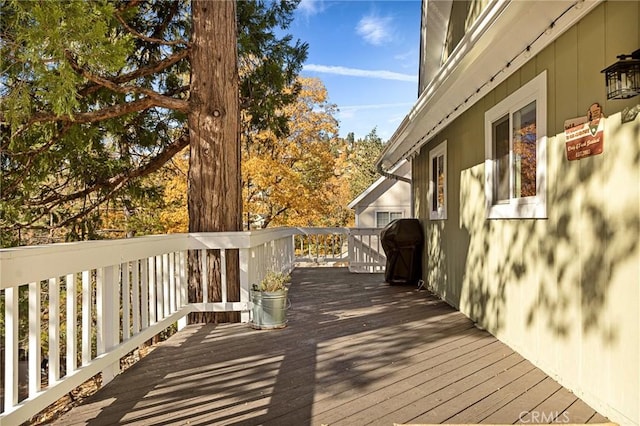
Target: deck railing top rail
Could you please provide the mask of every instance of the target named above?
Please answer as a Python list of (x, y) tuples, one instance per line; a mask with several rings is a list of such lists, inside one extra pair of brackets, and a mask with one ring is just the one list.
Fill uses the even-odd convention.
[(62, 276), (68, 273), (98, 268), (166, 253), (187, 250), (210, 249), (250, 249), (278, 239), (299, 235), (350, 234), (350, 228), (274, 228), (254, 231), (177, 234), (148, 236), (124, 239), (75, 242), (0, 249), (0, 289), (8, 288), (30, 282), (47, 279), (53, 276)]

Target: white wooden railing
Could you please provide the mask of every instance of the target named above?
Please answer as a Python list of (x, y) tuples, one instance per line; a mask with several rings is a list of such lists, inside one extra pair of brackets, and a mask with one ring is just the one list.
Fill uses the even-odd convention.
[[(358, 263), (361, 270), (364, 263), (384, 260), (378, 255), (373, 255), (370, 247), (364, 251), (360, 230), (343, 228), (278, 228), (267, 230), (247, 232), (177, 234), (118, 240), (96, 241), (13, 248), (0, 250), (0, 290), (4, 300), (4, 346), (4, 379), (0, 423), (10, 425), (24, 422), (99, 372), (104, 385), (120, 372), (120, 358), (175, 323), (179, 329), (186, 325), (187, 315), (192, 312), (240, 312), (241, 322), (250, 321), (249, 285), (261, 280), (268, 270), (291, 271), (297, 262), (313, 257), (315, 262), (330, 260)], [(228, 301), (226, 273), (221, 273), (221, 301), (213, 301), (208, 292), (207, 275), (215, 272), (208, 269), (205, 253), (211, 250), (219, 251), (220, 270), (224, 272), (229, 250), (238, 250), (240, 270), (240, 301)], [(187, 293), (187, 264), (189, 251), (200, 251), (202, 303), (189, 303)], [(41, 376), (42, 359), (48, 360), (47, 375)], [(19, 374), (18, 364), (26, 364), (26, 378)], [(366, 252), (365, 257), (349, 259), (347, 254), (359, 255)], [(359, 248), (344, 248), (345, 240)], [(19, 362), (19, 354), (25, 354), (26, 361)], [(28, 331), (18, 326), (28, 322)]]
[(355, 230), (347, 228), (328, 227), (326, 228), (297, 228), (297, 234), (294, 238), (294, 244), (297, 263), (308, 264), (342, 265), (346, 266), (348, 259), (348, 247), (347, 249), (348, 235)]
[(380, 236), (381, 228), (355, 228), (349, 230), (348, 245), (349, 271), (361, 273), (381, 273), (385, 271), (386, 258), (382, 246)]

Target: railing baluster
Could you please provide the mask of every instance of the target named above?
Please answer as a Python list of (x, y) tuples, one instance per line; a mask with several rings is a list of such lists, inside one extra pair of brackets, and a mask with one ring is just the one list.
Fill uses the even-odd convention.
[[(179, 259), (178, 268), (179, 269), (178, 276), (178, 293), (179, 297), (178, 304), (178, 308), (180, 308), (188, 303), (187, 296), (187, 285), (185, 261), (186, 253), (185, 251), (180, 251), (178, 254)], [(178, 321), (178, 329), (180, 330), (186, 327), (188, 320), (187, 316), (182, 316)]]
[(205, 249), (200, 250), (201, 272), (201, 282), (203, 299), (202, 302), (207, 304), (209, 300), (208, 287), (208, 274), (210, 271), (208, 270), (207, 253)]
[(99, 268), (96, 272), (96, 338), (97, 356), (102, 355), (106, 349), (104, 323), (105, 309), (104, 292), (105, 272), (104, 268)]
[(186, 252), (182, 251), (179, 254), (179, 278), (180, 282), (179, 286), (180, 290), (180, 300), (177, 306), (182, 307), (188, 303), (188, 295), (187, 291), (188, 289), (187, 285), (186, 266)]
[(164, 296), (165, 288), (164, 284), (163, 267), (162, 260), (163, 256), (155, 256), (155, 265), (156, 269), (155, 273), (156, 279), (156, 310), (157, 322), (165, 318), (166, 314), (164, 310)]
[[(244, 248), (239, 250), (240, 290), (240, 302), (248, 303), (250, 299), (249, 295), (250, 281), (250, 249)], [(241, 311), (241, 322), (249, 322), (249, 311)]]
[(169, 289), (170, 309), (170, 313), (174, 313), (177, 309), (176, 298), (176, 279), (175, 275), (176, 271), (175, 265), (176, 261), (175, 252), (171, 252), (169, 255)]
[(76, 278), (75, 274), (68, 274), (66, 277), (66, 357), (66, 375), (73, 373), (77, 367), (77, 311), (76, 288)]
[(122, 336), (123, 340), (129, 340), (131, 333), (131, 317), (130, 294), (131, 296), (130, 282), (129, 263), (127, 262), (121, 264), (121, 280), (122, 288), (121, 292), (122, 304)]
[(140, 266), (140, 260), (136, 260), (131, 263), (132, 269), (132, 292), (131, 296), (132, 300), (131, 304), (132, 312), (132, 324), (133, 334), (135, 335), (141, 330), (140, 317), (140, 274), (139, 270)]
[(222, 303), (227, 303), (227, 285), (226, 262), (226, 250), (220, 250), (220, 261), (221, 283), (221, 298)]
[(5, 289), (5, 372), (4, 376), (5, 380), (4, 386), (5, 410), (16, 405), (18, 401), (18, 325), (19, 322), (18, 313), (19, 300), (18, 299), (19, 287)]
[(328, 236), (326, 235), (323, 236), (324, 246), (324, 253), (323, 253), (325, 258), (328, 258), (328, 247), (329, 249)]
[(41, 297), (40, 293), (41, 287), (40, 282), (33, 282), (29, 284), (28, 292), (29, 306), (29, 358), (29, 396), (32, 397), (41, 390)]
[(60, 379), (60, 287), (58, 277), (49, 279), (48, 293), (49, 293), (49, 352), (48, 363), (49, 368), (48, 381), (49, 388)]
[(141, 329), (143, 330), (149, 327), (150, 324), (149, 319), (149, 310), (150, 302), (149, 291), (150, 285), (149, 280), (148, 261), (144, 259), (140, 261), (141, 273), (140, 280), (141, 302), (140, 300), (141, 313)]
[(149, 325), (153, 325), (157, 322), (156, 301), (156, 285), (155, 262), (155, 257), (148, 257), (148, 263), (148, 303), (147, 303), (149, 311)]
[[(354, 234), (353, 233), (349, 233), (348, 238), (348, 257), (350, 260), (355, 259), (355, 243), (356, 239)], [(350, 263), (349, 268), (350, 272), (354, 271), (355, 267)]]
[[(99, 355), (110, 351), (119, 344), (120, 306), (119, 299), (120, 301), (119, 293), (120, 287), (118, 265), (105, 267), (102, 271), (102, 285), (98, 287), (102, 287), (101, 303), (99, 305), (102, 312), (100, 316), (102, 320), (101, 332), (97, 333), (102, 335)], [(103, 385), (111, 381), (119, 371), (119, 359), (101, 371)]]
[(121, 342), (121, 336), (120, 332), (122, 324), (121, 319), (122, 306), (121, 302), (122, 298), (122, 285), (121, 281), (123, 272), (120, 265), (112, 265), (110, 273), (109, 288), (110, 292), (107, 306), (110, 310), (109, 315), (111, 331), (110, 338), (108, 341), (107, 351), (111, 350)]
[(82, 349), (82, 366), (87, 365), (91, 359), (91, 296), (92, 295), (91, 288), (91, 280), (90, 271), (83, 271), (82, 274)]
[(171, 312), (170, 307), (170, 290), (169, 267), (169, 253), (162, 254), (162, 278), (163, 300), (163, 318), (169, 316)]

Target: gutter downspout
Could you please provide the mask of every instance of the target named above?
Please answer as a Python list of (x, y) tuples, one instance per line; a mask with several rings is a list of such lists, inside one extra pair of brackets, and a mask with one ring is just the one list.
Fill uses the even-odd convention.
[(410, 184), (412, 183), (412, 179), (404, 177), (404, 176), (397, 175), (384, 171), (382, 167), (382, 163), (378, 162), (376, 166), (376, 169), (379, 174), (384, 177), (391, 180), (398, 181), (398, 180), (409, 183)]

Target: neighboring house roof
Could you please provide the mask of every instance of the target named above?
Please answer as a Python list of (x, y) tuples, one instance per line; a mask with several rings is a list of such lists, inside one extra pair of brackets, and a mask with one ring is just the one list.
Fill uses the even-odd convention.
[[(588, 0), (576, 3), (536, 1), (494, 1), (490, 2), (467, 32), (444, 64), (435, 72), (428, 70), (424, 75), (433, 78), (424, 89), (418, 100), (389, 141), (378, 161), (383, 170), (390, 170), (400, 161), (416, 155), (422, 146), (504, 80), (588, 13), (601, 2)], [(424, 61), (421, 57), (421, 66), (434, 66), (433, 55), (427, 53), (434, 49), (442, 49), (442, 37), (432, 33), (424, 26), (430, 21), (430, 12), (437, 17), (442, 4), (430, 0), (427, 5), (427, 23), (423, 19), (422, 37), (430, 33), (424, 45), (426, 50)], [(446, 31), (446, 25), (438, 25), (439, 31)]]
[[(366, 198), (381, 186), (386, 184), (389, 188), (399, 181), (394, 181), (384, 177), (382, 177), (377, 180), (364, 191), (360, 194), (352, 201), (348, 205), (349, 209), (354, 209), (357, 205), (362, 204), (367, 201)], [(393, 168), (390, 173), (405, 177), (410, 177), (411, 173), (410, 163), (407, 161), (402, 161)], [(373, 200), (369, 202), (365, 204), (369, 205)]]

